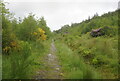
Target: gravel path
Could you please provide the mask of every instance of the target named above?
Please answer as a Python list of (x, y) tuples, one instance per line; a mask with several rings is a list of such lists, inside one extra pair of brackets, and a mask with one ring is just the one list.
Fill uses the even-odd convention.
[(52, 40), (50, 51), (50, 53), (46, 55), (43, 61), (44, 63), (43, 62), (44, 66), (43, 64), (44, 68), (43, 69), (37, 72), (37, 74), (35, 78), (38, 79), (62, 79), (63, 75), (62, 70), (61, 72), (61, 67), (59, 63), (58, 59), (56, 55), (56, 48), (54, 44), (54, 41)]

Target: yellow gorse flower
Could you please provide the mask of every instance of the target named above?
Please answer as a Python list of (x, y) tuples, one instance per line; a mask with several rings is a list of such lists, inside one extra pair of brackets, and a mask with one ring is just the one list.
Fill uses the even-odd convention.
[(3, 51), (7, 52), (7, 50), (8, 52), (11, 48), (8, 46), (4, 48)]
[(39, 28), (38, 27), (38, 32), (39, 30), (40, 34), (44, 34), (45, 32), (43, 29)]
[(33, 35), (37, 35), (37, 32), (34, 32)]
[(36, 39), (39, 40), (46, 40), (47, 36), (46, 34), (45, 36), (45, 32), (42, 28), (38, 28), (37, 31), (36, 31), (31, 34), (35, 35)]
[(42, 40), (46, 40), (47, 36), (45, 34), (41, 36)]
[(38, 31), (41, 32), (43, 30), (40, 28), (38, 28)]
[(12, 43), (11, 41), (11, 46), (14, 47), (18, 46), (17, 45), (17, 42), (13, 41)]

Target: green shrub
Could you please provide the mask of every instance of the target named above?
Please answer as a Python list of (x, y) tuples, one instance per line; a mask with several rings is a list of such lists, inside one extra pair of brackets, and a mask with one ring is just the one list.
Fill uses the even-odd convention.
[(29, 66), (31, 62), (32, 61), (28, 58), (31, 56), (31, 49), (29, 44), (27, 43), (29, 42), (22, 42), (24, 41), (20, 42), (21, 47), (19, 51), (17, 50), (11, 51), (9, 56), (3, 55), (3, 76), (2, 74), (4, 80), (5, 79), (14, 79), (12, 78), (17, 79), (25, 79), (29, 76), (26, 76), (29, 74), (27, 74), (29, 70)]
[(61, 66), (62, 64), (62, 68), (64, 75), (65, 80), (66, 78), (69, 79), (96, 79), (100, 78), (99, 74), (94, 71), (93, 72), (93, 68), (85, 64), (83, 60), (85, 60), (83, 58), (78, 55), (69, 48), (64, 44), (61, 43), (57, 41), (56, 43), (57, 53), (58, 56), (60, 60)]

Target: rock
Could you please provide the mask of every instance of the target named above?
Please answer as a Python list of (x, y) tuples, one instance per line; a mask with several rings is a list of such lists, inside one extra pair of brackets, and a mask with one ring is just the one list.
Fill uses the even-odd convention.
[(91, 36), (94, 37), (105, 35), (110, 36), (115, 34), (113, 33), (115, 33), (113, 28), (106, 26), (105, 27), (92, 30), (90, 33)]
[(53, 54), (48, 54), (48, 56), (51, 56)]
[(56, 68), (56, 70), (60, 70), (60, 68)]
[(63, 73), (60, 73), (60, 76), (64, 76)]
[(104, 34), (102, 30), (102, 28), (97, 28), (99, 29), (95, 29), (90, 32), (90, 34), (93, 38), (94, 37), (105, 35)]

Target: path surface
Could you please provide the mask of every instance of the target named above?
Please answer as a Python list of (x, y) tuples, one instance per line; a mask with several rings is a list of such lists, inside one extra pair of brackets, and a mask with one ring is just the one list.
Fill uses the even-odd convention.
[(56, 50), (53, 39), (52, 41), (50, 51), (50, 53), (46, 55), (43, 61), (44, 62), (44, 66), (43, 64), (44, 68), (42, 70), (38, 71), (36, 77), (34, 78), (39, 79), (61, 79), (62, 78), (62, 74), (61, 67), (59, 63), (58, 59), (56, 55)]

